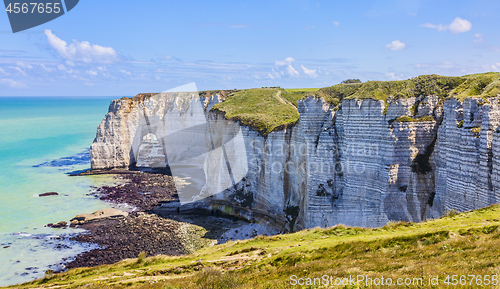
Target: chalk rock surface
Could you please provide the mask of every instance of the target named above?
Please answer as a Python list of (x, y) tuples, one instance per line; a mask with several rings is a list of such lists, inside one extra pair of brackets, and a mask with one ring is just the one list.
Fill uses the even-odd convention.
[[(441, 216), (445, 211), (454, 209), (459, 211), (480, 208), (500, 201), (500, 133), (496, 130), (500, 124), (500, 108), (496, 97), (487, 101), (471, 98), (461, 101), (454, 99), (441, 100), (436, 96), (431, 95), (415, 98), (391, 100), (387, 106), (383, 100), (365, 99), (345, 99), (337, 109), (322, 99), (311, 97), (298, 101), (297, 106), (300, 116), (295, 125), (263, 135), (251, 127), (241, 126), (244, 141), (237, 149), (247, 155), (246, 175), (218, 194), (186, 206), (220, 211), (290, 231), (319, 226), (326, 227), (341, 223), (353, 226), (382, 226), (390, 220), (416, 222)], [(140, 145), (146, 134), (152, 132), (165, 151), (169, 151), (161, 131), (170, 125), (168, 115), (176, 114), (175, 123), (182, 118), (184, 128), (208, 121), (214, 124), (225, 121), (223, 114), (209, 110), (214, 104), (222, 101), (218, 94), (181, 103), (170, 98), (156, 99), (143, 95), (113, 101), (105, 118), (98, 128), (97, 135), (91, 149), (91, 162), (93, 171), (136, 165)], [(202, 104), (203, 116), (192, 114), (193, 106)], [(165, 166), (170, 160), (167, 152)], [(160, 122), (162, 127), (150, 125)]]

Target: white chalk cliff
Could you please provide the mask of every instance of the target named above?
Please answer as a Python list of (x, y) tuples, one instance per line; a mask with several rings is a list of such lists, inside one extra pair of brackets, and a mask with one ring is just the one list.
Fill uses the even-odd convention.
[[(387, 108), (384, 101), (368, 99), (345, 99), (337, 109), (322, 99), (311, 97), (298, 101), (297, 106), (301, 118), (294, 125), (271, 133), (265, 137), (253, 128), (241, 126), (248, 165), (246, 175), (231, 188), (191, 205), (206, 208), (215, 208), (261, 222), (267, 222), (290, 231), (319, 226), (324, 227), (341, 223), (354, 226), (382, 226), (390, 220), (420, 221), (441, 216), (447, 209), (461, 211), (480, 208), (500, 201), (500, 133), (496, 131), (500, 123), (500, 109), (497, 97), (485, 102), (471, 97), (462, 102), (455, 99), (440, 101), (436, 96), (391, 100)], [(206, 98), (201, 97), (188, 103), (179, 103), (174, 99), (149, 97), (145, 95), (113, 101), (106, 116), (98, 128), (96, 138), (91, 148), (91, 164), (93, 170), (127, 168), (136, 164), (139, 147), (145, 134), (154, 133), (158, 140), (162, 140), (162, 130), (169, 126), (169, 118), (182, 119), (186, 127), (208, 121), (215, 123), (224, 121), (223, 114), (209, 110), (222, 99), (216, 94)], [(202, 104), (205, 119), (191, 119), (193, 103)], [(162, 127), (151, 128), (152, 117), (162, 118)], [(400, 121), (401, 116), (425, 117), (418, 121)], [(416, 116), (412, 108), (418, 107)], [(164, 148), (168, 159), (168, 148)]]

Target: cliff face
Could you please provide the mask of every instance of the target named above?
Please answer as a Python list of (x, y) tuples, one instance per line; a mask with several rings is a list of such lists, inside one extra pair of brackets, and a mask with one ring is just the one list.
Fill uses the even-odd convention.
[[(437, 216), (444, 210), (454, 209), (461, 211), (480, 208), (499, 201), (500, 194), (498, 178), (499, 170), (498, 163), (500, 143), (498, 141), (500, 134), (496, 132), (500, 122), (498, 99), (490, 99), (491, 104), (483, 105), (474, 99), (467, 99), (463, 102), (452, 100), (446, 102), (444, 107), (445, 115), (443, 122), (439, 129), (435, 161), (436, 167), (436, 203), (432, 215)], [(457, 122), (464, 120), (461, 128), (457, 127)]]
[[(216, 208), (251, 219), (266, 221), (291, 231), (318, 226), (325, 227), (341, 223), (356, 226), (382, 226), (390, 220), (420, 221), (441, 216), (445, 211), (454, 209), (461, 211), (483, 207), (500, 201), (500, 133), (495, 132), (500, 123), (500, 111), (497, 98), (490, 99), (488, 103), (469, 98), (462, 102), (452, 99), (440, 102), (437, 96), (393, 100), (386, 108), (385, 102), (370, 99), (358, 100), (344, 100), (337, 110), (322, 99), (311, 97), (301, 100), (296, 104), (301, 117), (294, 126), (272, 132), (266, 136), (247, 126), (241, 127), (248, 166), (245, 176), (234, 185), (220, 193), (190, 205), (206, 208)], [(188, 127), (207, 121), (213, 124), (225, 121), (223, 114), (209, 110), (220, 98), (216, 95), (207, 98), (200, 98), (181, 103), (169, 98), (137, 98), (116, 100), (112, 102), (108, 113), (98, 128), (97, 136), (91, 148), (92, 170), (134, 166), (137, 162), (138, 151), (144, 135), (150, 132), (162, 140), (161, 130), (173, 124), (179, 126), (179, 118)], [(202, 117), (192, 113), (193, 107), (200, 104), (203, 109)], [(151, 128), (151, 123), (159, 121), (163, 128)], [(172, 149), (163, 143), (166, 158)]]

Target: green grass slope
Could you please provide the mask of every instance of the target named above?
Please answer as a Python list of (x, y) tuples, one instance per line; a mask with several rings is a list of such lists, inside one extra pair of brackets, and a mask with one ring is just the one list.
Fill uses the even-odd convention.
[[(262, 88), (260, 89), (255, 89), (239, 90), (233, 91), (226, 97), (224, 101), (215, 105), (212, 109), (224, 113), (226, 118), (239, 121), (243, 124), (253, 127), (265, 135), (273, 131), (295, 123), (299, 117), (298, 108), (291, 102), (295, 99), (282, 89), (278, 88)], [(288, 96), (290, 99), (283, 97)]]
[[(296, 106), (298, 101), (309, 96), (313, 96), (324, 99), (335, 106), (340, 105), (344, 99), (373, 99), (386, 101), (390, 98), (395, 99), (415, 97), (430, 95), (436, 95), (443, 99), (454, 97), (460, 100), (471, 97), (486, 99), (500, 94), (500, 73), (490, 72), (485, 73), (453, 77), (434, 75), (423, 75), (408, 80), (392, 81), (370, 81), (363, 83), (345, 83), (319, 89), (315, 88), (283, 89), (279, 87), (272, 87), (238, 90), (217, 90), (200, 92), (200, 96), (208, 96), (219, 92), (224, 101), (214, 106), (213, 110), (223, 112), (227, 118), (238, 121), (245, 125), (253, 127), (265, 136), (272, 132), (294, 124), (300, 118)], [(139, 94), (134, 99), (140, 100), (149, 97), (154, 94)]]
[[(143, 288), (293, 288), (290, 277), (295, 274), (299, 278), (321, 278), (326, 275), (338, 278), (361, 275), (371, 278), (391, 278), (395, 283), (399, 277), (414, 282), (411, 288), (430, 288), (428, 278), (439, 276), (439, 288), (455, 288), (451, 275), (458, 275), (457, 280), (463, 275), (461, 288), (477, 288), (489, 278), (489, 285), (484, 288), (496, 288), (491, 285), (494, 279), (500, 279), (500, 269), (500, 205), (494, 205), (483, 209), (457, 214), (452, 212), (441, 218), (420, 223), (391, 223), (381, 228), (370, 229), (339, 226), (323, 229), (309, 229), (295, 233), (268, 237), (261, 236), (250, 240), (232, 242), (202, 249), (190, 255), (179, 257), (160, 256), (123, 261), (119, 263), (92, 268), (73, 269), (65, 273), (53, 275), (15, 287), (22, 288), (126, 288), (131, 286)], [(360, 284), (341, 288), (365, 288), (365, 282)], [(326, 288), (319, 286), (305, 286), (301, 288)], [(470, 275), (481, 275), (481, 281), (477, 278), (473, 279)], [(449, 284), (445, 283), (449, 274)], [(420, 277), (423, 283), (419, 284)]]
[(500, 95), (500, 73), (491, 72), (454, 77), (435, 75), (423, 75), (408, 80), (392, 81), (370, 81), (363, 83), (354, 83), (340, 84), (319, 89), (314, 88), (294, 89), (284, 89), (277, 87), (241, 90), (234, 90), (224, 95), (225, 101), (214, 106), (214, 109), (225, 113), (227, 118), (240, 121), (245, 125), (251, 126), (266, 135), (273, 131), (295, 123), (299, 117), (296, 107), (297, 101), (306, 97), (311, 96), (324, 99), (335, 106), (340, 105), (344, 99), (369, 99), (384, 100), (416, 97), (430, 95), (436, 95), (443, 99), (455, 97), (460, 100), (471, 97), (484, 99)]
[(374, 99), (387, 101), (390, 97), (395, 99), (402, 98), (406, 98), (430, 95), (436, 95), (444, 99), (453, 97), (462, 100), (469, 97), (480, 97), (484, 99), (497, 96), (500, 92), (500, 73), (491, 72), (479, 74), (468, 75), (457, 77), (453, 77), (434, 75), (423, 75), (411, 79), (398, 81), (369, 81), (364, 83), (348, 84), (340, 84), (329, 87), (323, 88), (316, 92), (317, 97), (323, 97), (332, 104), (336, 105), (341, 103), (343, 99)]

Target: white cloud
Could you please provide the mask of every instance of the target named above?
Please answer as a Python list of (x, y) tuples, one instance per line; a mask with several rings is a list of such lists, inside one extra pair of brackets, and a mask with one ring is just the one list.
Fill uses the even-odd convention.
[(339, 27), (340, 26), (340, 22), (336, 21), (331, 22), (336, 26)]
[(491, 65), (483, 65), (483, 69), (486, 70), (495, 71), (500, 72), (500, 62), (496, 62), (496, 63), (490, 66)]
[(171, 55), (165, 55), (158, 53), (156, 53), (158, 59), (163, 60), (173, 60), (181, 62), (182, 61), (181, 59)]
[(308, 69), (303, 65), (301, 65), (301, 67), (304, 73), (308, 76), (312, 78), (314, 78), (318, 77), (318, 74), (316, 72), (317, 70)]
[(480, 43), (484, 42), (483, 35), (479, 33), (475, 33), (474, 35), (474, 39), (473, 42), (476, 43)]
[(287, 73), (291, 76), (297, 75), (299, 74), (295, 68), (294, 68), (290, 65), (288, 66), (287, 67)]
[(387, 48), (393, 50), (401, 50), (405, 48), (406, 47), (405, 43), (404, 43), (399, 40), (395, 40), (385, 46)]
[[(291, 63), (295, 61), (295, 59), (291, 57), (288, 57), (284, 59), (286, 60), (280, 61), (275, 61), (275, 67), (281, 69), (281, 67), (286, 66), (286, 73), (290, 76), (295, 76), (299, 75), (299, 72), (293, 67)], [(273, 69), (274, 74), (273, 72), (274, 77), (277, 77), (277, 75), (281, 74), (282, 77), (284, 74), (284, 72), (282, 71), (278, 73)]]
[(397, 75), (393, 72), (387, 72), (386, 71), (385, 76), (393, 80), (399, 80), (403, 79), (403, 75)]
[(70, 44), (54, 35), (50, 30), (45, 30), (45, 35), (47, 36), (47, 40), (49, 44), (62, 58), (71, 62), (76, 61), (76, 62), (93, 63), (110, 63), (118, 60), (119, 58), (117, 53), (112, 47), (104, 47), (99, 45), (91, 44), (87, 41), (80, 42), (75, 40)]
[(450, 24), (449, 28), (452, 33), (461, 33), (469, 31), (471, 29), (472, 25), (468, 20), (463, 19), (459, 17), (458, 17), (454, 19), (454, 21)]
[(0, 68), (0, 73), (2, 73), (2, 74), (7, 76), (11, 74), (7, 72), (2, 68)]
[(131, 72), (125, 70), (121, 70), (119, 71), (125, 74), (130, 76), (131, 74)]
[(448, 26), (444, 26), (441, 24), (437, 25), (429, 23), (425, 23), (420, 26), (422, 27), (430, 28), (434, 29), (438, 29), (436, 30), (441, 31), (448, 29)]
[(62, 64), (58, 64), (57, 66), (58, 70), (66, 72), (70, 74), (72, 74), (74, 71), (71, 69), (67, 69), (66, 66), (65, 66)]
[(104, 66), (100, 66), (96, 68), (100, 71), (105, 71), (108, 69)]
[(271, 79), (281, 78), (284, 74), (284, 73), (283, 71), (279, 72), (278, 72), (273, 68), (271, 73), (268, 73), (268, 77)]
[(450, 25), (445, 25), (439, 24), (437, 25), (429, 23), (422, 24), (421, 27), (436, 29), (439, 31), (442, 31), (449, 30), (453, 33), (461, 33), (470, 31), (472, 26), (471, 22), (467, 20), (460, 17), (456, 17)]
[(99, 74), (95, 71), (93, 70), (87, 70), (86, 73), (92, 76), (95, 76)]
[(304, 27), (304, 30), (307, 30), (316, 28), (316, 26), (312, 25)]
[(288, 65), (295, 61), (295, 59), (291, 57), (286, 57), (284, 61), (280, 61), (276, 60), (275, 62), (275, 66), (283, 66)]
[(27, 74), (24, 70), (19, 67), (9, 66), (9, 68), (16, 70), (18, 73), (24, 76), (27, 76)]
[(27, 64), (23, 62), (20, 61), (15, 64), (20, 68), (26, 68), (31, 69), (34, 67), (28, 63), (29, 64)]
[(392, 78), (390, 79), (395, 79), (395, 74), (392, 72), (386, 72), (385, 74), (386, 76)]
[(23, 88), (27, 88), (27, 86), (25, 84), (15, 81), (11, 79), (0, 79), (0, 83), (5, 84), (11, 87), (12, 88), (20, 89)]
[(420, 69), (434, 68), (445, 69), (458, 69), (463, 68), (463, 67), (452, 62), (446, 61), (442, 61), (444, 62), (428, 63), (419, 63), (414, 65), (415, 68)]
[(44, 70), (48, 72), (52, 72), (54, 70), (51, 68), (49, 68), (44, 65), (45, 64), (40, 64), (40, 65)]

